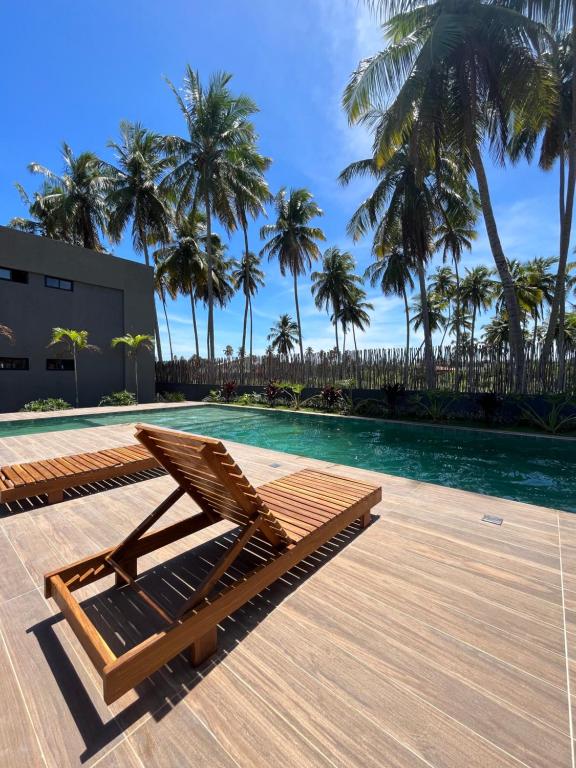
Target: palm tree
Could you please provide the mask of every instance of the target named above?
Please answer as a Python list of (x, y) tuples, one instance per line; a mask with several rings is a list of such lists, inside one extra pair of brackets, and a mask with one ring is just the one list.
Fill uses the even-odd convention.
[(428, 289), (428, 293), (434, 295), (443, 309), (447, 309), (448, 313), (443, 336), (441, 342), (442, 347), (447, 331), (450, 326), (452, 314), (452, 302), (456, 294), (456, 285), (455, 276), (450, 267), (446, 266), (439, 266), (436, 270), (429, 278)]
[(509, 324), (505, 312), (501, 312), (496, 314), (492, 320), (483, 327), (483, 341), (489, 346), (497, 349), (501, 349), (505, 347), (509, 344)]
[(169, 242), (154, 252), (154, 258), (160, 271), (164, 274), (168, 292), (174, 299), (179, 292), (190, 297), (192, 319), (195, 343), (195, 351), (196, 357), (200, 357), (196, 311), (197, 287), (207, 269), (203, 244), (206, 232), (204, 216), (192, 210), (186, 214), (182, 213), (174, 215), (174, 221)]
[(10, 220), (8, 226), (34, 235), (46, 237), (74, 244), (80, 244), (64, 219), (62, 206), (58, 204), (64, 193), (62, 188), (45, 180), (39, 190), (35, 192), (32, 199), (20, 184), (15, 184), (22, 201), (27, 207), (30, 218), (15, 217)]
[[(428, 298), (426, 305), (428, 313), (428, 323), (431, 333), (437, 332), (443, 329), (447, 323), (447, 319), (443, 313), (444, 307), (441, 301), (432, 293)], [(424, 327), (425, 322), (424, 309), (420, 297), (416, 297), (412, 303), (412, 314), (411, 321), (416, 331)]]
[(299, 340), (299, 328), (297, 323), (291, 318), (289, 314), (282, 314), (277, 322), (272, 326), (270, 334), (267, 336), (267, 340), (271, 342), (271, 351), (276, 351), (279, 355), (287, 357), (293, 351), (295, 343)]
[[(375, 4), (385, 12), (397, 15), (389, 19), (386, 27), (391, 43), (386, 49), (360, 64), (353, 74), (344, 94), (344, 105), (351, 122), (366, 120), (374, 129), (376, 155), (382, 165), (396, 152), (399, 139), (409, 136), (411, 154), (417, 157), (422, 150), (433, 151), (451, 146), (459, 154), (462, 167), (474, 169), (490, 247), (505, 293), (514, 361), (516, 388), (522, 388), (524, 359), (520, 312), (497, 227), (481, 150), (484, 140), (489, 145), (496, 159), (504, 160), (512, 118), (525, 125), (539, 125), (554, 96), (553, 87), (546, 68), (534, 55), (544, 37), (540, 26), (501, 3), (487, 3), (483, 0), (456, 2), (452, 0), (376, 0)], [(374, 111), (382, 103), (390, 104), (385, 111)]]
[(170, 360), (174, 359), (171, 332), (167, 311), (166, 294), (170, 294), (170, 290), (168, 270), (164, 268), (163, 262), (156, 257), (154, 253), (154, 284), (155, 292), (160, 299), (162, 304), (169, 344), (170, 354)]
[(134, 364), (136, 399), (137, 403), (139, 399), (138, 358), (138, 354), (140, 350), (148, 350), (153, 352), (153, 336), (146, 334), (135, 334), (128, 333), (123, 336), (113, 338), (110, 345), (114, 348), (121, 344), (127, 347), (129, 357), (132, 357)]
[(98, 347), (88, 343), (88, 331), (84, 330), (78, 330), (56, 327), (52, 329), (52, 335), (51, 340), (48, 346), (53, 346), (59, 344), (64, 344), (72, 355), (74, 364), (75, 402), (75, 406), (79, 408), (79, 392), (77, 362), (77, 356), (80, 351), (100, 351)]
[(237, 213), (235, 206), (238, 190), (244, 187), (249, 190), (254, 178), (253, 168), (246, 165), (246, 147), (254, 147), (256, 138), (254, 128), (249, 119), (258, 109), (253, 101), (244, 95), (233, 96), (228, 86), (232, 76), (227, 73), (216, 73), (211, 77), (207, 88), (203, 87), (198, 74), (187, 65), (182, 96), (168, 80), (186, 123), (188, 138), (168, 137), (167, 144), (179, 160), (165, 182), (176, 188), (180, 196), (180, 207), (192, 203), (193, 210), (203, 205), (206, 221), (207, 293), (208, 315), (208, 357), (212, 360), (215, 356), (214, 323), (213, 319), (214, 303), (212, 237), (212, 217), (216, 216), (229, 233), (237, 227)]
[(492, 271), (487, 267), (482, 265), (471, 269), (467, 268), (466, 273), (461, 285), (461, 295), (463, 306), (466, 310), (471, 312), (472, 317), (471, 322), (470, 355), (470, 371), (472, 371), (473, 360), (474, 356), (475, 328), (477, 315), (490, 309), (494, 300), (496, 287), (492, 275)]
[(408, 365), (410, 353), (410, 310), (408, 302), (408, 292), (413, 290), (414, 284), (412, 273), (412, 267), (409, 261), (405, 256), (400, 244), (393, 242), (386, 247), (381, 247), (380, 254), (375, 262), (369, 265), (365, 272), (365, 279), (368, 279), (373, 287), (379, 286), (384, 295), (393, 295), (403, 297), (406, 325), (406, 340), (404, 370), (404, 384), (407, 385), (408, 371)]
[[(433, 235), (442, 205), (453, 194), (448, 184), (450, 180), (446, 174), (446, 185), (438, 183), (438, 169), (429, 168), (427, 173), (418, 173), (415, 164), (406, 147), (402, 147), (382, 166), (375, 157), (350, 164), (340, 175), (340, 181), (346, 185), (353, 177), (369, 175), (376, 179), (376, 187), (369, 197), (362, 203), (353, 215), (348, 225), (348, 234), (357, 241), (369, 228), (376, 228), (374, 240), (384, 250), (401, 243), (402, 250), (414, 268), (418, 279), (423, 326), (427, 386), (432, 388), (435, 382), (434, 361), (432, 343), (432, 330), (429, 326), (429, 312), (425, 309), (428, 301), (425, 278), (425, 266), (431, 255), (433, 244)], [(459, 176), (452, 174), (451, 183), (459, 183)]]
[(322, 271), (312, 273), (311, 278), (313, 282), (311, 290), (317, 307), (331, 312), (335, 330), (336, 349), (338, 358), (340, 354), (338, 332), (338, 327), (341, 309), (345, 304), (351, 300), (361, 279), (352, 272), (355, 265), (352, 255), (346, 251), (342, 251), (336, 245), (325, 250), (322, 259)]
[(352, 329), (356, 366), (356, 377), (359, 387), (360, 383), (358, 364), (358, 350), (355, 330), (358, 329), (363, 332), (370, 324), (370, 318), (369, 311), (373, 311), (374, 307), (372, 303), (365, 301), (366, 295), (364, 290), (354, 285), (352, 292), (345, 297), (338, 311), (337, 321), (341, 323), (345, 339), (348, 327)]
[[(117, 166), (106, 164), (112, 181), (112, 186), (108, 195), (107, 202), (110, 212), (108, 229), (111, 239), (118, 243), (126, 226), (131, 222), (133, 247), (136, 252), (143, 252), (146, 266), (150, 266), (148, 246), (150, 242), (167, 242), (169, 238), (169, 227), (170, 215), (165, 196), (160, 188), (160, 183), (175, 161), (167, 154), (164, 138), (138, 124), (123, 121), (120, 125), (120, 142), (109, 141), (108, 145), (115, 153)], [(159, 361), (163, 361), (156, 307), (154, 302), (154, 330)]]
[(287, 194), (283, 187), (273, 199), (276, 213), (276, 223), (262, 226), (260, 233), (261, 239), (270, 238), (261, 251), (261, 255), (268, 254), (269, 259), (277, 258), (282, 276), (288, 271), (292, 274), (301, 361), (303, 362), (304, 356), (297, 281), (299, 275), (304, 274), (311, 268), (312, 262), (320, 256), (320, 251), (316, 241), (325, 241), (325, 235), (320, 228), (309, 226), (309, 221), (324, 214), (312, 198), (312, 194), (306, 189), (293, 189)]
[(58, 233), (68, 242), (74, 243), (93, 250), (104, 251), (100, 236), (107, 234), (108, 207), (107, 202), (107, 193), (110, 187), (110, 178), (105, 166), (93, 152), (85, 152), (75, 156), (68, 144), (64, 143), (62, 147), (62, 156), (64, 163), (64, 173), (59, 175), (37, 163), (31, 163), (28, 167), (31, 172), (43, 176), (45, 180), (40, 195), (32, 206), (32, 213), (52, 229), (51, 237)]
[(233, 347), (229, 344), (223, 350), (225, 357), (229, 360), (233, 357), (234, 351)]
[[(239, 291), (242, 291), (245, 297), (245, 303), (243, 324), (242, 343), (241, 347), (242, 351), (241, 359), (244, 359), (246, 347), (247, 319), (249, 313), (250, 319), (250, 339), (249, 358), (251, 367), (253, 351), (253, 328), (252, 305), (252, 297), (255, 296), (259, 288), (264, 286), (264, 280), (265, 274), (260, 268), (261, 261), (259, 257), (246, 250), (237, 269), (233, 271), (232, 278)], [(244, 365), (242, 365), (242, 373), (244, 373)]]
[[(210, 298), (209, 289), (210, 283), (212, 290), (212, 303), (223, 309), (235, 295), (236, 287), (232, 274), (238, 267), (238, 261), (226, 257), (227, 246), (221, 242), (221, 238), (214, 232), (211, 237), (212, 269), (208, 270), (208, 261), (204, 258), (204, 268), (198, 277), (196, 289), (196, 296), (202, 301), (205, 306), (209, 305)], [(204, 246), (207, 252), (207, 238), (202, 238)], [(207, 332), (207, 350), (210, 346), (210, 340)]]

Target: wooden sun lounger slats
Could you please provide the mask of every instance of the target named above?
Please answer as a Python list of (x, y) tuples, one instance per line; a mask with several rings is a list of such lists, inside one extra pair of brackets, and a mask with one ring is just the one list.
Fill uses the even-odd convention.
[[(45, 595), (54, 597), (102, 678), (104, 700), (110, 704), (184, 650), (188, 650), (192, 664), (200, 664), (217, 649), (217, 624), (355, 521), (366, 527), (370, 521), (370, 509), (381, 500), (381, 488), (316, 471), (306, 469), (254, 489), (220, 441), (146, 425), (138, 425), (136, 434), (140, 442), (177, 482), (176, 488), (119, 545), (45, 575)], [(240, 528), (231, 545), (173, 617), (138, 582), (137, 561), (139, 557), (222, 520), (234, 522)], [(165, 622), (165, 627), (118, 657), (112, 653), (71, 593), (111, 573), (116, 573), (116, 583), (133, 589), (136, 596)], [(255, 543), (261, 564), (223, 589), (221, 580), (251, 540)], [(201, 508), (199, 513), (161, 529), (150, 530), (164, 513), (186, 494)]]
[(159, 467), (160, 463), (142, 445), (134, 445), (94, 452), (47, 459), (21, 464), (16, 464), (0, 467), (0, 503), (12, 502), (27, 498), (46, 495), (49, 503), (60, 501), (64, 491), (71, 488)]

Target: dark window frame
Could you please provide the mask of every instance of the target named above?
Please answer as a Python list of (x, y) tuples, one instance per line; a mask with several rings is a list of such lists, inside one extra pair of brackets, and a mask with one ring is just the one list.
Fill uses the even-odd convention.
[[(29, 358), (25, 357), (0, 356), (0, 371), (27, 371), (30, 369), (29, 364)], [(22, 367), (9, 365), (5, 367), (5, 361), (19, 362), (23, 363)]]
[(53, 372), (74, 372), (74, 358), (46, 358), (46, 370)]
[(28, 284), (29, 280), (29, 273), (26, 271), (8, 267), (0, 266), (0, 270), (5, 271), (9, 273), (9, 277), (3, 276), (0, 272), (0, 280), (7, 282), (13, 282), (23, 284)]
[[(74, 281), (64, 278), (60, 278), (55, 276), (49, 275), (44, 275), (44, 287), (71, 292), (74, 290)], [(49, 284), (48, 280), (57, 281), (58, 285)], [(71, 287), (65, 287), (60, 284), (65, 283)]]

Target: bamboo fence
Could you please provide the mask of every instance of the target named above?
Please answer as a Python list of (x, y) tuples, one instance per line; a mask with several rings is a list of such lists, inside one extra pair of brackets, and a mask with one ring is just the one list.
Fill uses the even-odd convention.
[[(357, 353), (347, 352), (338, 359), (334, 353), (314, 353), (301, 360), (299, 355), (283, 356), (268, 354), (245, 359), (223, 358), (212, 361), (198, 358), (181, 359), (156, 364), (156, 385), (198, 384), (219, 387), (229, 380), (248, 387), (266, 385), (270, 380), (297, 383), (317, 388), (353, 379), (356, 388), (377, 390), (391, 384), (402, 383), (410, 390), (427, 390), (423, 349), (412, 349), (392, 348), (362, 350)], [(438, 347), (434, 349), (434, 389), (465, 392), (496, 392), (503, 394), (514, 392), (509, 350), (477, 345), (473, 350), (457, 353), (453, 347)], [(564, 356), (564, 382), (559, 384), (559, 361), (555, 351), (543, 367), (540, 361), (540, 348), (530, 346), (526, 351), (526, 361), (523, 390), (526, 394), (539, 394), (556, 392), (576, 393), (576, 349), (568, 350)]]

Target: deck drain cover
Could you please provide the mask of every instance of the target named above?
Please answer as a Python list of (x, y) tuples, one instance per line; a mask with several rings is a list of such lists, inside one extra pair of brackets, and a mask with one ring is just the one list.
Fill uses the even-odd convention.
[(497, 525), (502, 525), (503, 521), (503, 518), (497, 516), (489, 515), (485, 515), (482, 517), (482, 521), (485, 522)]
[(275, 468), (277, 468), (281, 466), (281, 464), (279, 463), (272, 463), (271, 462), (270, 467)]

